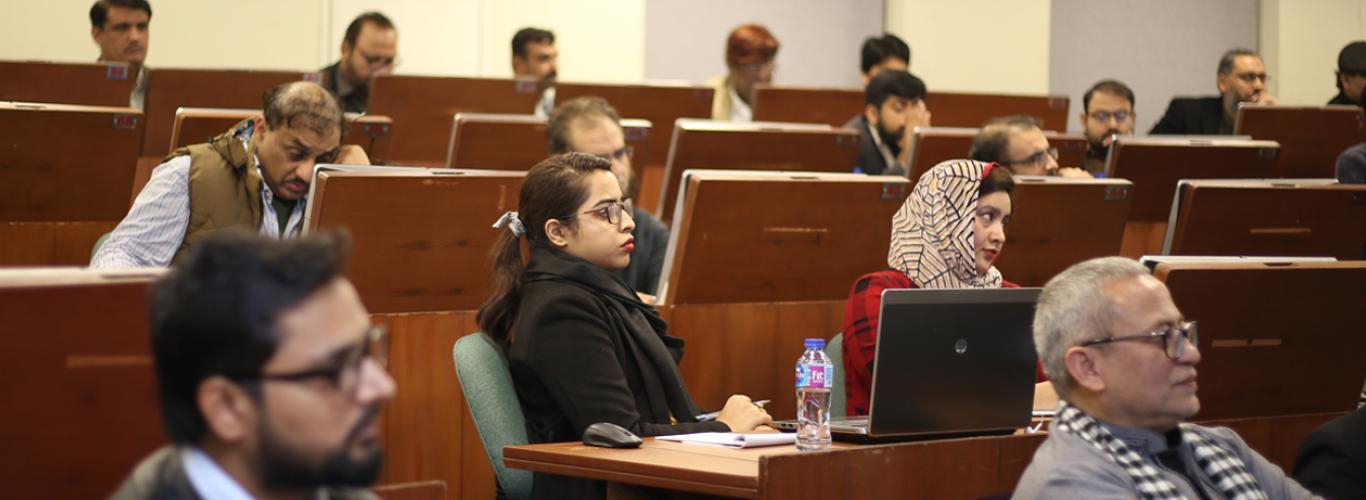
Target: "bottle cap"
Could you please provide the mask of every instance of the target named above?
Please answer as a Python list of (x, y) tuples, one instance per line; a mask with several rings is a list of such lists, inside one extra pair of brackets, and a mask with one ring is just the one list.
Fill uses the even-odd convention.
[(825, 345), (825, 340), (820, 338), (809, 338), (805, 340), (805, 349), (824, 349)]

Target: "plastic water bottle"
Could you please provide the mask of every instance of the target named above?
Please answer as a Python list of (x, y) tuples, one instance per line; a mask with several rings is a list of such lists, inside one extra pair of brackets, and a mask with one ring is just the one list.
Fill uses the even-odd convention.
[(795, 446), (803, 452), (828, 448), (831, 444), (829, 409), (833, 379), (833, 364), (824, 351), (825, 343), (824, 339), (805, 339), (805, 350), (796, 363), (796, 391), (798, 428)]

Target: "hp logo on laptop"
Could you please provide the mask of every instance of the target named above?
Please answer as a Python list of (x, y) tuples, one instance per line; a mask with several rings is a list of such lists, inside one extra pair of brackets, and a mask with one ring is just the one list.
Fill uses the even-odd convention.
[(967, 343), (965, 339), (959, 339), (955, 344), (954, 348), (956, 353), (961, 355), (965, 353), (967, 349)]

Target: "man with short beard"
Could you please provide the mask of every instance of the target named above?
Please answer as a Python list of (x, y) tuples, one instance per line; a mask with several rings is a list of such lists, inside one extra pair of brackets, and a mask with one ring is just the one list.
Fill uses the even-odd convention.
[(1165, 114), (1149, 134), (1204, 135), (1232, 135), (1238, 107), (1242, 103), (1262, 105), (1278, 105), (1278, 100), (1267, 91), (1267, 72), (1261, 57), (1255, 52), (1248, 49), (1235, 48), (1224, 54), (1219, 63), (1215, 80), (1221, 95), (1206, 97), (1177, 97), (1172, 99)]
[(869, 82), (865, 89), (865, 106), (863, 113), (850, 120), (844, 127), (858, 130), (861, 135), (857, 167), (861, 172), (871, 175), (906, 175), (909, 140), (911, 132), (915, 127), (926, 127), (930, 125), (931, 114), (926, 105), (927, 90), (923, 81), (909, 72), (894, 70), (879, 71)]
[(380, 406), (395, 394), (394, 382), (385, 371), (386, 331), (373, 325), (352, 284), (343, 275), (346, 237), (327, 233), (299, 240), (275, 241), (245, 232), (226, 232), (212, 236), (192, 251), (187, 260), (156, 284), (151, 306), (151, 340), (164, 430), (171, 444), (145, 459), (112, 497), (116, 499), (239, 499), (262, 498), (333, 499), (374, 498), (364, 489), (377, 479), (382, 462), (377, 423)]
[(1132, 135), (1135, 121), (1134, 105), (1136, 100), (1133, 91), (1125, 84), (1116, 80), (1107, 79), (1096, 83), (1083, 96), (1083, 112), (1080, 117), (1086, 139), (1088, 143), (1085, 161), (1085, 169), (1093, 175), (1104, 172), (1109, 148), (1116, 135)]
[(344, 111), (350, 113), (365, 113), (368, 107), (368, 86), (378, 76), (391, 74), (397, 64), (397, 31), (392, 21), (381, 13), (372, 11), (361, 14), (351, 22), (345, 32), (341, 49), (341, 58), (334, 64), (321, 70), (323, 87), (336, 96)]

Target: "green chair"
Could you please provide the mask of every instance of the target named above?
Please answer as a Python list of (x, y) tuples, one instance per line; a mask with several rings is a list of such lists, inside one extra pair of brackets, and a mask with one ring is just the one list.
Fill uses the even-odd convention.
[(112, 233), (112, 231), (107, 232), (100, 236), (94, 244), (91, 251), (91, 260), (93, 260), (95, 256), (108, 239)]
[(829, 411), (831, 418), (841, 418), (846, 416), (846, 398), (845, 393), (844, 370), (842, 356), (842, 333), (837, 333), (826, 345), (825, 352), (832, 362), (834, 370), (833, 377), (833, 387), (831, 393), (831, 407)]
[(532, 473), (524, 470), (510, 469), (503, 464), (503, 447), (528, 444), (524, 418), (503, 353), (492, 339), (479, 331), (458, 339), (454, 345), (453, 356), (457, 377), (489, 460), (494, 467), (499, 488), (509, 500), (524, 500), (530, 498), (532, 483)]

